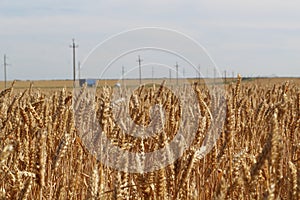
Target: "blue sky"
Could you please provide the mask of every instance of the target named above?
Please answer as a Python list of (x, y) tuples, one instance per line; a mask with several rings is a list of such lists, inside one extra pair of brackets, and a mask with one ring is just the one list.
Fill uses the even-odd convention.
[[(257, 0), (247, 1), (227, 0), (196, 1), (190, 0), (184, 1), (174, 0), (132, 1), (122, 0), (103, 1), (95, 0), (84, 1), (74, 0), (32, 0), (22, 1), (0, 0), (0, 61), (3, 62), (3, 55), (7, 53), (9, 65), (8, 70), (8, 79), (72, 79), (72, 61), (70, 45), (73, 37), (80, 44), (77, 53), (78, 61), (82, 61), (97, 44), (108, 37), (121, 31), (139, 27), (152, 26), (173, 29), (189, 35), (205, 47), (221, 71), (240, 73), (245, 76), (300, 76), (300, 2), (295, 0), (282, 1), (278, 0)], [(126, 62), (125, 69), (137, 64), (134, 59), (132, 63)], [(177, 61), (166, 60), (171, 67)], [(3, 79), (3, 74), (0, 70), (0, 79)], [(159, 74), (159, 69), (155, 74)]]

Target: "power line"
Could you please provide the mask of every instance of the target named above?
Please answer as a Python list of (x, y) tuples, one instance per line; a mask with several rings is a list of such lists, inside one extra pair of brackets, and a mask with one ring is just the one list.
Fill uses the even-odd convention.
[(76, 65), (76, 58), (75, 49), (78, 48), (78, 45), (75, 45), (75, 40), (73, 37), (72, 41), (72, 45), (70, 45), (70, 48), (74, 49), (73, 50), (73, 85), (75, 88), (76, 73), (75, 75)]

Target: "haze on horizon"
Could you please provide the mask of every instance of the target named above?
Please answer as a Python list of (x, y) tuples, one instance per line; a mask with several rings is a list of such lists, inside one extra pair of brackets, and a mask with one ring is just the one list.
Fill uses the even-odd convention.
[[(0, 80), (3, 80), (3, 54), (8, 56), (7, 62), (11, 65), (7, 67), (8, 80), (19, 79), (23, 80), (56, 79), (72, 79), (72, 52), (70, 47), (73, 37), (79, 46), (77, 50), (77, 61), (83, 61), (90, 51), (99, 43), (109, 37), (122, 31), (140, 27), (162, 27), (172, 29), (187, 34), (203, 45), (218, 66), (220, 72), (227, 71), (229, 75), (233, 72), (242, 74), (244, 76), (285, 76), (300, 77), (300, 1), (262, 0), (245, 1), (229, 0), (225, 1), (217, 0), (203, 2), (194, 0), (181, 1), (177, 0), (129, 1), (124, 0), (100, 1), (92, 0), (88, 1), (70, 0), (37, 0), (19, 1), (1, 0), (0, 5), (0, 59), (1, 65)], [(120, 69), (107, 76), (120, 76), (122, 64), (127, 68), (137, 65), (135, 54), (130, 60), (120, 64)], [(164, 63), (174, 67), (176, 60), (166, 59)], [(155, 76), (165, 76), (159, 69), (155, 71)], [(187, 72), (188, 76), (193, 76), (194, 71)], [(150, 61), (145, 54), (145, 62)]]

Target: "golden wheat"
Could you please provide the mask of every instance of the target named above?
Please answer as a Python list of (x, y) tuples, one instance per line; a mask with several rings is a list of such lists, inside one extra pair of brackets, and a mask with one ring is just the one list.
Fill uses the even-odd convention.
[[(300, 86), (292, 81), (270, 85), (265, 82), (244, 82), (240, 75), (235, 82), (225, 86), (224, 99), (210, 96), (207, 88), (199, 84), (193, 85), (196, 102), (190, 102), (186, 100), (193, 93), (184, 87), (180, 88), (178, 97), (167, 87), (165, 82), (158, 86), (143, 86), (136, 89), (128, 89), (113, 97), (113, 88), (105, 87), (98, 89), (95, 98), (84, 98), (88, 95), (86, 86), (76, 95), (64, 89), (53, 91), (40, 91), (31, 84), (29, 89), (19, 92), (14, 89), (14, 85), (0, 93), (0, 199), (175, 199), (300, 199), (300, 193), (300, 116)], [(116, 166), (129, 170), (124, 172), (104, 165), (97, 159), (103, 143), (99, 134), (100, 128), (112, 144), (125, 151), (138, 152), (142, 155), (165, 147), (176, 135), (180, 126), (184, 126), (186, 132), (192, 131), (188, 120), (180, 121), (184, 115), (191, 119), (196, 118), (193, 109), (200, 109), (199, 126), (189, 148), (174, 162), (164, 167), (158, 167), (156, 171), (141, 173), (131, 173), (133, 161), (128, 158), (122, 160), (115, 156)], [(154, 133), (149, 137), (133, 137), (141, 129), (136, 125), (147, 126), (151, 123), (155, 124), (150, 131)], [(113, 98), (121, 98), (125, 96), (129, 97), (128, 111), (123, 109), (114, 110), (119, 104), (126, 105), (122, 101), (113, 103)], [(214, 135), (205, 137), (211, 131), (221, 132), (219, 140), (214, 145)], [(169, 149), (161, 158), (166, 161), (172, 160), (174, 155)], [(139, 162), (141, 171), (147, 167), (147, 160), (141, 155)], [(212, 130), (225, 113), (225, 123), (218, 126), (220, 130)], [(200, 147), (203, 143), (210, 151), (206, 156)], [(151, 119), (152, 108), (154, 114), (160, 117)], [(112, 156), (107, 153), (100, 156), (104, 158)], [(96, 121), (100, 127), (90, 126)], [(128, 114), (132, 121), (123, 119)], [(157, 166), (162, 164), (158, 161), (154, 161)], [(225, 110), (215, 108), (226, 106)], [(92, 141), (86, 146), (86, 141)], [(112, 152), (108, 148), (106, 152)]]

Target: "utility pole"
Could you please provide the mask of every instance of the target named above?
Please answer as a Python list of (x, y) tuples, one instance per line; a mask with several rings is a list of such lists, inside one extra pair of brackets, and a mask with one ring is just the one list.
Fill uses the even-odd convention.
[(227, 77), (227, 71), (225, 69), (224, 73), (225, 85), (227, 81), (227, 79), (226, 81)]
[(152, 84), (154, 81), (154, 67), (152, 65)]
[(6, 55), (4, 53), (4, 84), (6, 89), (7, 85), (7, 72), (6, 67), (10, 64), (8, 64), (6, 59), (7, 59)]
[(73, 50), (73, 85), (75, 88), (75, 82), (76, 76), (75, 72), (76, 68), (76, 58), (75, 49), (78, 48), (78, 45), (75, 45), (75, 40), (73, 37), (72, 41), (72, 45), (70, 45), (70, 48), (74, 49)]
[(80, 69), (81, 65), (80, 67), (81, 63), (79, 61), (78, 63), (78, 77), (79, 81), (81, 77), (80, 71)]
[(122, 66), (122, 85), (123, 87), (124, 83), (125, 69), (124, 66)]
[(170, 83), (168, 84), (171, 84), (172, 76), (172, 71), (173, 70), (169, 69), (169, 81)]
[(178, 86), (178, 66), (179, 68), (177, 61), (175, 66), (176, 68), (176, 83)]
[(216, 69), (215, 68), (213, 69), (214, 73), (214, 84), (216, 80), (215, 81), (216, 77)]
[(209, 78), (209, 68), (207, 68), (206, 71), (206, 77)]
[(142, 59), (141, 61), (140, 56), (139, 54), (137, 62), (139, 63), (139, 82), (141, 86), (142, 81), (141, 76), (142, 76), (141, 71), (141, 65)]
[(199, 83), (200, 85), (201, 74), (200, 69), (201, 71), (201, 65), (199, 63), (198, 68), (198, 75)]

